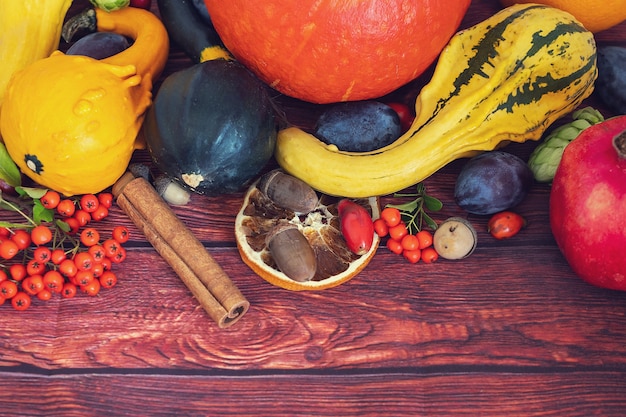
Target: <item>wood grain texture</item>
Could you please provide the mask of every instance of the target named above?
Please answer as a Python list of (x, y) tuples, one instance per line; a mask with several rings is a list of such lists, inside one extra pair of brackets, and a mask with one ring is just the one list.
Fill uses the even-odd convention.
[[(234, 376), (226, 375), (209, 376), (194, 374), (184, 374), (175, 376), (110, 374), (57, 375), (48, 377), (19, 374), (2, 375), (0, 397), (4, 409), (22, 417), (45, 415), (49, 417), (146, 416), (180, 417), (225, 415), (248, 416), (373, 416), (477, 416), (490, 417), (513, 416), (559, 416), (578, 417), (623, 415), (624, 381), (621, 374), (610, 372), (577, 372), (558, 374), (511, 372), (456, 372), (448, 369), (436, 370), (417, 376), (409, 371), (354, 374), (331, 373), (316, 375), (291, 374)], [(14, 387), (33, 387), (15, 391)]]
[[(434, 217), (439, 221), (453, 215), (466, 216), (478, 231), (479, 244), (474, 254), (466, 260), (411, 265), (382, 247), (364, 272), (339, 287), (318, 292), (295, 293), (274, 287), (257, 276), (241, 261), (234, 241), (233, 222), (244, 195), (194, 196), (190, 205), (173, 209), (184, 224), (190, 228), (250, 302), (250, 311), (231, 328), (218, 329), (179, 279), (117, 206), (98, 227), (105, 234), (119, 223), (131, 229), (127, 261), (119, 268), (119, 285), (92, 298), (82, 295), (70, 300), (55, 299), (19, 313), (6, 304), (0, 307), (0, 415), (30, 416), (175, 416), (256, 415), (378, 416), (382, 415), (493, 416), (623, 416), (626, 402), (626, 294), (590, 286), (574, 275), (558, 250), (548, 227), (549, 186), (536, 184), (517, 211), (528, 219), (528, 226), (514, 239), (498, 241), (486, 234), (486, 217), (467, 215), (453, 203), (454, 178), (465, 161), (452, 162), (425, 182), (428, 192), (444, 201), (444, 209)], [(322, 107), (275, 95), (289, 122), (309, 127)], [(496, 0), (473, 1), (462, 27), (476, 23), (500, 9)], [(598, 44), (626, 45), (626, 23), (597, 35)], [(389, 96), (410, 103), (428, 78), (427, 74)], [(191, 63), (174, 45), (163, 77)], [(526, 159), (536, 143), (512, 144), (506, 149)], [(585, 102), (610, 115), (594, 95)], [(137, 151), (135, 162), (150, 162), (146, 151)], [(76, 0), (70, 13), (80, 10), (88, 2)], [(381, 203), (398, 201), (387, 195)], [(2, 211), (2, 219), (14, 217)]]

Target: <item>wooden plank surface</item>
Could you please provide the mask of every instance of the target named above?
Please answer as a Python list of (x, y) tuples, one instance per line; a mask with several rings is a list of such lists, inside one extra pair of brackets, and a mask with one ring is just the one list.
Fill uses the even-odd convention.
[[(623, 415), (623, 374), (608, 372), (578, 372), (559, 374), (504, 372), (475, 372), (459, 373), (445, 370), (414, 374), (404, 370), (362, 374), (203, 376), (185, 374), (177, 376), (147, 375), (96, 375), (90, 374), (43, 377), (12, 375), (10, 380), (2, 379), (0, 385), (4, 392), (13, 391), (12, 395), (3, 396), (3, 409), (12, 412), (3, 415), (66, 417), (105, 416), (214, 416), (218, 415), (311, 416), (450, 416), (492, 417), (537, 415), (578, 417)], [(26, 386), (40, 390), (14, 390)]]
[[(530, 225), (515, 239), (497, 242), (486, 233), (486, 217), (468, 216), (479, 232), (479, 247), (468, 260), (411, 265), (382, 248), (364, 272), (340, 287), (319, 292), (295, 293), (272, 286), (254, 274), (240, 259), (234, 240), (233, 223), (243, 194), (212, 197), (194, 195), (189, 206), (174, 208), (178, 216), (199, 238), (251, 303), (250, 311), (232, 327), (220, 330), (198, 305), (188, 290), (117, 207), (99, 227), (105, 231), (120, 223), (130, 226), (132, 237), (127, 260), (119, 270), (120, 282), (115, 289), (101, 292), (97, 298), (86, 297), (38, 303), (24, 313), (0, 306), (0, 415), (92, 416), (113, 415), (199, 416), (204, 415), (463, 415), (622, 416), (626, 403), (626, 294), (589, 286), (574, 275), (556, 247), (548, 225), (549, 186), (536, 184), (518, 211), (528, 219)], [(429, 192), (443, 201), (444, 209), (434, 217), (440, 221), (451, 215), (467, 216), (452, 201), (455, 177), (464, 161), (456, 161), (425, 181)], [(310, 124), (321, 107), (277, 96), (292, 123)], [(467, 27), (500, 9), (497, 0), (474, 0), (462, 26)], [(626, 44), (626, 23), (597, 35), (599, 44)], [(165, 75), (190, 64), (174, 46)], [(423, 78), (391, 95), (410, 102), (423, 82)], [(525, 159), (534, 147), (534, 142), (506, 148)], [(595, 96), (585, 102), (610, 115)], [(135, 161), (149, 161), (147, 153), (137, 152)], [(74, 12), (87, 2), (75, 2)]]

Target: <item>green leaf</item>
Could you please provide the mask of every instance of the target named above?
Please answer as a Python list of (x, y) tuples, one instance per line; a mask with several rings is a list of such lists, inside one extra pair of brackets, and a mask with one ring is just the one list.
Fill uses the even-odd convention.
[(63, 231), (67, 233), (68, 232), (71, 230), (71, 227), (65, 222), (61, 220), (56, 220), (55, 222), (58, 227)]
[(425, 213), (423, 213), (423, 219), (424, 221), (428, 226), (430, 228), (435, 231), (438, 227), (437, 223), (427, 214)]
[(426, 210), (433, 211), (438, 211), (442, 209), (443, 203), (438, 199), (427, 194), (425, 185), (419, 182), (416, 186), (416, 192), (408, 194), (394, 193), (394, 197), (415, 197), (411, 201), (400, 204), (387, 204), (386, 207), (391, 207), (396, 208), (401, 211), (402, 218), (405, 223), (409, 233), (414, 234), (422, 230), (424, 223), (433, 230), (437, 230), (437, 224), (426, 212)]
[(21, 186), (21, 175), (19, 170), (17, 166), (10, 156), (4, 144), (0, 141), (0, 179), (4, 180), (8, 184), (13, 187)]
[(17, 223), (2, 221), (0, 221), (0, 227), (7, 228), (28, 228), (32, 226), (33, 225), (21, 223)]
[(418, 232), (420, 230), (420, 226), (418, 223), (418, 217), (413, 215), (410, 213), (406, 213), (402, 212), (402, 218), (410, 234), (414, 234)]
[(19, 195), (23, 196), (25, 195), (33, 199), (40, 199), (47, 191), (47, 189), (30, 187), (16, 187), (16, 191), (17, 191)]
[(40, 224), (43, 222), (52, 222), (54, 218), (54, 211), (49, 209), (45, 208), (40, 201), (36, 199), (33, 206), (33, 219), (35, 223)]
[(424, 195), (424, 204), (427, 209), (431, 211), (439, 211), (443, 208), (443, 203), (438, 199), (434, 197), (428, 195)]
[(402, 212), (406, 212), (410, 213), (414, 211), (418, 208), (418, 203), (417, 199), (416, 199), (409, 202), (401, 204), (393, 205), (395, 204), (387, 204), (387, 208), (388, 207), (396, 208)]

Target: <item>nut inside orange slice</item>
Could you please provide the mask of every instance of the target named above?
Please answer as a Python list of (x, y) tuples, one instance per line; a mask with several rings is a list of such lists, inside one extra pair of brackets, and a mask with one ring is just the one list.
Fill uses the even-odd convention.
[[(280, 207), (257, 188), (257, 182), (248, 189), (241, 208), (236, 217), (235, 226), (236, 242), (243, 261), (258, 275), (272, 284), (291, 291), (318, 290), (334, 287), (348, 281), (360, 272), (370, 261), (376, 252), (380, 239), (375, 233), (371, 249), (360, 257), (349, 250), (340, 231), (340, 225), (337, 209), (339, 198), (321, 194), (317, 206), (313, 211), (304, 214)], [(315, 252), (317, 267), (314, 277), (310, 281), (298, 282), (292, 279), (279, 270), (266, 244), (266, 237), (277, 225), (287, 223), (297, 226), (304, 235)], [(379, 201), (377, 197), (353, 200), (366, 208), (375, 220), (379, 216)]]

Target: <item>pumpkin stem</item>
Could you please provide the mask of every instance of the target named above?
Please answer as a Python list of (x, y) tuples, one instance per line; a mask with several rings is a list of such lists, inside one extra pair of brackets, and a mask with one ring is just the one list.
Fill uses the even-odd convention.
[(624, 159), (626, 159), (626, 130), (625, 130), (613, 137), (612, 143), (614, 148), (618, 154), (619, 158)]
[(63, 25), (61, 34), (63, 39), (68, 43), (72, 42), (77, 34), (82, 33), (92, 33), (97, 31), (97, 24), (96, 13), (93, 7), (91, 7), (72, 17)]

